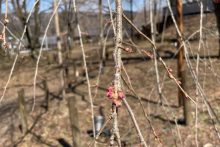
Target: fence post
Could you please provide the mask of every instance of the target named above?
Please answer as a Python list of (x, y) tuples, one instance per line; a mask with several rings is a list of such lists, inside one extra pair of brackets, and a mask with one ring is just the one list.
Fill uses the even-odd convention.
[(77, 105), (76, 98), (74, 95), (73, 97), (69, 97), (68, 100), (68, 105), (69, 113), (71, 128), (73, 140), (73, 147), (79, 147), (80, 145), (80, 134), (79, 123), (78, 114)]
[(19, 113), (22, 129), (22, 133), (25, 134), (28, 130), (27, 114), (25, 99), (24, 96), (25, 98), (24, 94), (25, 96), (24, 91), (24, 89), (20, 89), (22, 90), (18, 91), (18, 97), (19, 109)]
[(47, 81), (45, 78), (43, 81), (43, 87), (45, 91), (45, 108), (47, 112), (49, 109), (49, 105), (50, 101), (49, 96), (49, 90), (48, 86)]

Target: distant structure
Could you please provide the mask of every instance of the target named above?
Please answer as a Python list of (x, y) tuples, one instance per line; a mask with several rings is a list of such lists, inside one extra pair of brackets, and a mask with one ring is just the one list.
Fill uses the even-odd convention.
[[(195, 15), (200, 14), (201, 6), (200, 7), (200, 2), (197, 1), (199, 0), (185, 0), (183, 4), (183, 14), (184, 16), (191, 15)], [(168, 7), (167, 6), (163, 8), (162, 13), (162, 18), (159, 22), (158, 20), (157, 28), (159, 33), (161, 33), (164, 29), (164, 28), (168, 27), (173, 24), (173, 23), (170, 12)], [(211, 0), (202, 0), (203, 4), (203, 12), (206, 13), (210, 13), (214, 12), (214, 8), (213, 4)], [(170, 0), (172, 9), (174, 15), (176, 15), (176, 1), (174, 0)]]
[[(188, 1), (184, 3), (183, 6), (183, 15), (188, 15), (199, 14), (200, 12), (200, 2), (199, 4), (198, 0), (186, 0)], [(213, 4), (211, 0), (202, 0), (203, 2), (204, 7), (203, 8), (204, 13), (209, 13), (214, 11), (214, 9)], [(175, 2), (177, 1), (173, 1), (171, 2), (172, 8), (174, 15), (176, 14), (176, 6)], [(164, 7), (163, 12), (165, 13), (163, 13), (164, 15), (168, 13), (170, 16), (170, 13), (168, 7)]]

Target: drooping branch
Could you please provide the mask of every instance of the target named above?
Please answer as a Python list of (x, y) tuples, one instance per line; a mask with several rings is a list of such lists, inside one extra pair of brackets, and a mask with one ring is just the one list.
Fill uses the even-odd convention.
[(114, 53), (115, 69), (115, 70), (114, 87), (116, 91), (121, 90), (122, 86), (121, 88), (121, 64), (122, 66), (121, 61), (121, 51), (120, 46), (122, 46), (122, 5), (121, 0), (116, 0), (116, 13), (117, 11), (116, 18), (116, 40), (115, 44), (116, 42)]
[(122, 105), (121, 104), (121, 100), (119, 97), (119, 92), (123, 91), (122, 90), (121, 83), (121, 67), (122, 63), (121, 58), (121, 50), (120, 48), (122, 44), (122, 1), (120, 0), (115, 0), (116, 8), (116, 32), (115, 37), (116, 39), (114, 52), (113, 57), (114, 55), (115, 68), (114, 83), (113, 87), (108, 90), (112, 89), (112, 95), (110, 96), (113, 102), (112, 107), (113, 125), (112, 131), (112, 135), (110, 139), (110, 145), (114, 145), (114, 141), (115, 137), (116, 137), (118, 145), (120, 147), (121, 145), (119, 130), (118, 125), (118, 119), (117, 115), (118, 111), (118, 106)]
[[(96, 135), (95, 128), (94, 118), (93, 101), (91, 89), (91, 85), (90, 83), (88, 71), (85, 52), (83, 41), (82, 38), (82, 34), (80, 26), (78, 20), (78, 12), (76, 6), (76, 2), (77, 1), (73, 0), (73, 8), (75, 16), (77, 27), (79, 37), (80, 41), (80, 45), (82, 53), (84, 65), (84, 67), (86, 75), (87, 84), (88, 90), (89, 100), (90, 98), (91, 112), (92, 121), (93, 131), (93, 136), (95, 139)], [(96, 140), (94, 146), (96, 147)]]

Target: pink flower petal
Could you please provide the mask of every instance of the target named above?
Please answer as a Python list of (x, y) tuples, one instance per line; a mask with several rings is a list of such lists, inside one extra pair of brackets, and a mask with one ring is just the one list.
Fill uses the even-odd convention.
[(120, 99), (124, 99), (125, 97), (124, 92), (120, 91), (118, 92), (118, 96)]
[(107, 90), (106, 94), (108, 98), (112, 99), (113, 91), (113, 87), (111, 85)]

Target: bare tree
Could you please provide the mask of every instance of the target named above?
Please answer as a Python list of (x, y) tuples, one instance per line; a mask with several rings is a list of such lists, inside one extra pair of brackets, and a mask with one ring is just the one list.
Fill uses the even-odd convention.
[(26, 0), (21, 1), (17, 0), (12, 0), (11, 2), (14, 10), (17, 15), (23, 26), (24, 28), (26, 24), (27, 26), (27, 28), (25, 32), (26, 36), (26, 37), (28, 44), (27, 48), (31, 49), (32, 53), (32, 57), (34, 57), (34, 53), (33, 55), (35, 48), (36, 48), (40, 46), (39, 44), (40, 30), (40, 24), (39, 13), (40, 1), (35, 0), (37, 3), (36, 7), (35, 5), (34, 16), (34, 29), (31, 28), (30, 24), (27, 24), (26, 22), (27, 14), (28, 16), (27, 9), (27, 5)]
[[(61, 68), (60, 71), (60, 79), (62, 91), (62, 97), (64, 100), (65, 96), (65, 88), (64, 75), (64, 71), (62, 66), (63, 66), (62, 50), (61, 41), (60, 27), (59, 22), (59, 16), (58, 11), (56, 11), (55, 18), (55, 26), (57, 38), (57, 42), (58, 56), (58, 62)], [(55, 0), (54, 3), (54, 11), (56, 10), (57, 4), (57, 0)]]
[[(75, 19), (73, 14), (73, 10), (72, 6), (73, 8), (72, 0), (64, 0), (63, 2), (64, 6), (64, 10), (61, 12), (62, 18), (61, 16), (61, 20), (64, 20), (62, 24), (62, 28), (63, 30), (65, 26), (67, 28), (65, 28), (67, 31), (67, 41), (66, 39), (68, 48), (69, 51), (72, 47), (72, 46), (71, 42), (72, 40), (73, 41), (75, 31), (74, 33), (74, 26), (76, 26)], [(70, 40), (71, 39), (72, 39), (71, 41)]]

